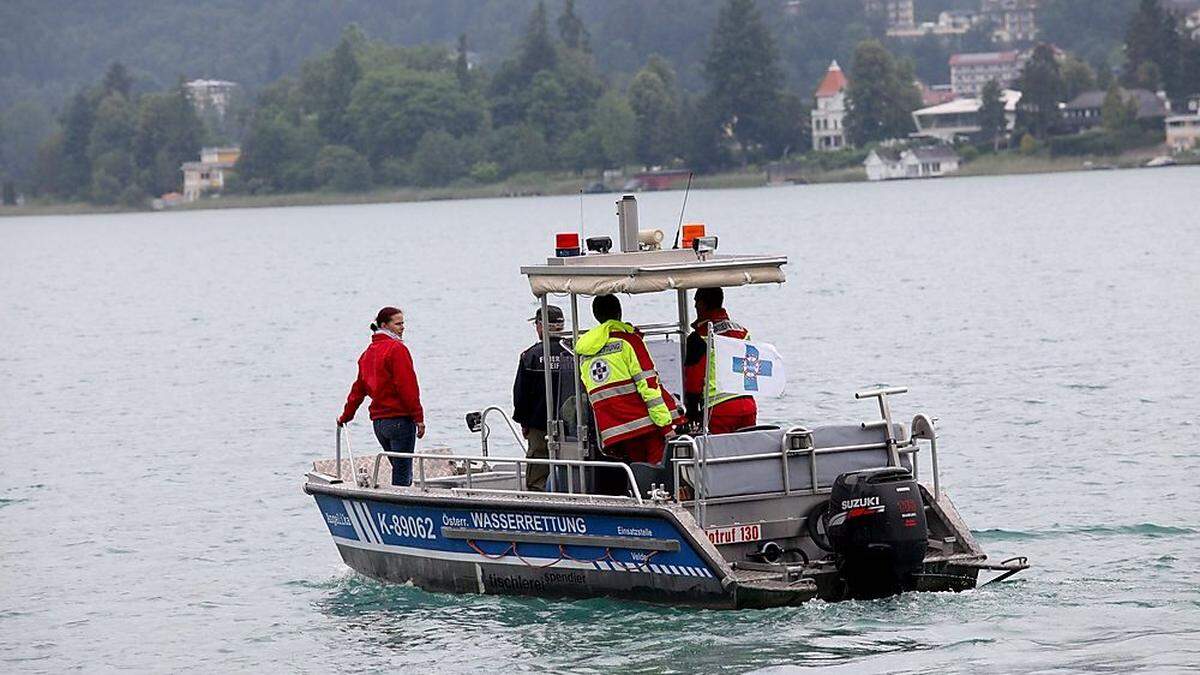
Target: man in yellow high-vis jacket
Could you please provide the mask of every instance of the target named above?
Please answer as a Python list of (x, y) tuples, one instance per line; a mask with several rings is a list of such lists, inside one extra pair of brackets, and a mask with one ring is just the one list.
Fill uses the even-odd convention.
[(683, 411), (662, 384), (644, 342), (633, 326), (621, 321), (621, 304), (614, 295), (603, 295), (593, 299), (593, 313), (599, 324), (581, 336), (575, 350), (580, 361), (580, 375), (592, 407), (600, 437), (602, 449), (606, 454), (625, 461), (657, 463), (662, 462), (665, 439), (673, 433), (674, 426), (685, 421)]

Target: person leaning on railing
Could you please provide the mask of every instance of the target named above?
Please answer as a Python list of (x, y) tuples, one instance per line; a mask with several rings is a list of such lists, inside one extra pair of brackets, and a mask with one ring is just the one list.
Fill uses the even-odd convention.
[[(405, 324), (403, 311), (394, 307), (383, 307), (370, 325), (373, 334), (371, 342), (358, 361), (358, 375), (350, 390), (344, 410), (337, 420), (339, 428), (351, 420), (366, 396), (371, 397), (369, 412), (377, 439), (384, 451), (414, 453), (416, 439), (423, 438), (425, 427), (418, 383), (410, 352), (402, 340)], [(412, 479), (412, 458), (389, 457), (393, 472), (392, 485), (409, 486)]]

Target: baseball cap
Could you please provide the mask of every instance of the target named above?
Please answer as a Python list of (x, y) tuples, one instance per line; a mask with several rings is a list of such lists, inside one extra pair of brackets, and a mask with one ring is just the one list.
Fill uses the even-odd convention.
[[(564, 323), (564, 315), (562, 310), (560, 307), (553, 305), (548, 305), (547, 310), (549, 321), (552, 324), (559, 324)], [(541, 310), (540, 308), (535, 311), (533, 316), (528, 319), (528, 321), (535, 322), (541, 320)]]

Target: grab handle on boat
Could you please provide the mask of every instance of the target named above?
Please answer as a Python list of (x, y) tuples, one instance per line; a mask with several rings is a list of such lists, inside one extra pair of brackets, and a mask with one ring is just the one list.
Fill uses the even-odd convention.
[(481, 437), (481, 450), (484, 457), (488, 457), (488, 441), (491, 432), (487, 422), (487, 417), (489, 413), (498, 413), (504, 419), (523, 453), (527, 453), (526, 444), (508, 416), (500, 407), (492, 405), (485, 408), (480, 412), (479, 422)]
[[(930, 444), (931, 472), (933, 476), (933, 491), (935, 500), (940, 500), (940, 481), (937, 451), (937, 439), (933, 420), (924, 414), (916, 414), (911, 423), (911, 438), (915, 446), (917, 439), (928, 440)], [(913, 459), (914, 477), (915, 473), (917, 458), (914, 453)]]
[(889, 466), (900, 466), (899, 457), (897, 450), (897, 440), (895, 436), (892, 421), (892, 417), (888, 397), (892, 395), (908, 393), (908, 387), (884, 387), (858, 392), (854, 395), (856, 399), (876, 398), (878, 403), (882, 420), (885, 424), (884, 428), (889, 462)]
[(336, 476), (339, 481), (343, 480), (342, 472), (341, 447), (342, 449), (343, 434), (345, 437), (345, 445), (350, 464), (350, 474), (356, 486), (360, 485), (355, 470), (355, 463), (351, 445), (349, 433), (347, 425), (339, 425), (335, 427), (336, 449), (335, 461), (336, 463)]

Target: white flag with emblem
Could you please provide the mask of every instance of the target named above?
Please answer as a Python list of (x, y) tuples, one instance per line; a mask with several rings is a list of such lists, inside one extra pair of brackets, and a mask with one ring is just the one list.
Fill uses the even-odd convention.
[(761, 342), (753, 342), (717, 335), (712, 336), (715, 357), (717, 387), (721, 392), (733, 394), (750, 394), (756, 396), (778, 397), (783, 395), (786, 382), (786, 372), (782, 358), (773, 345)]

